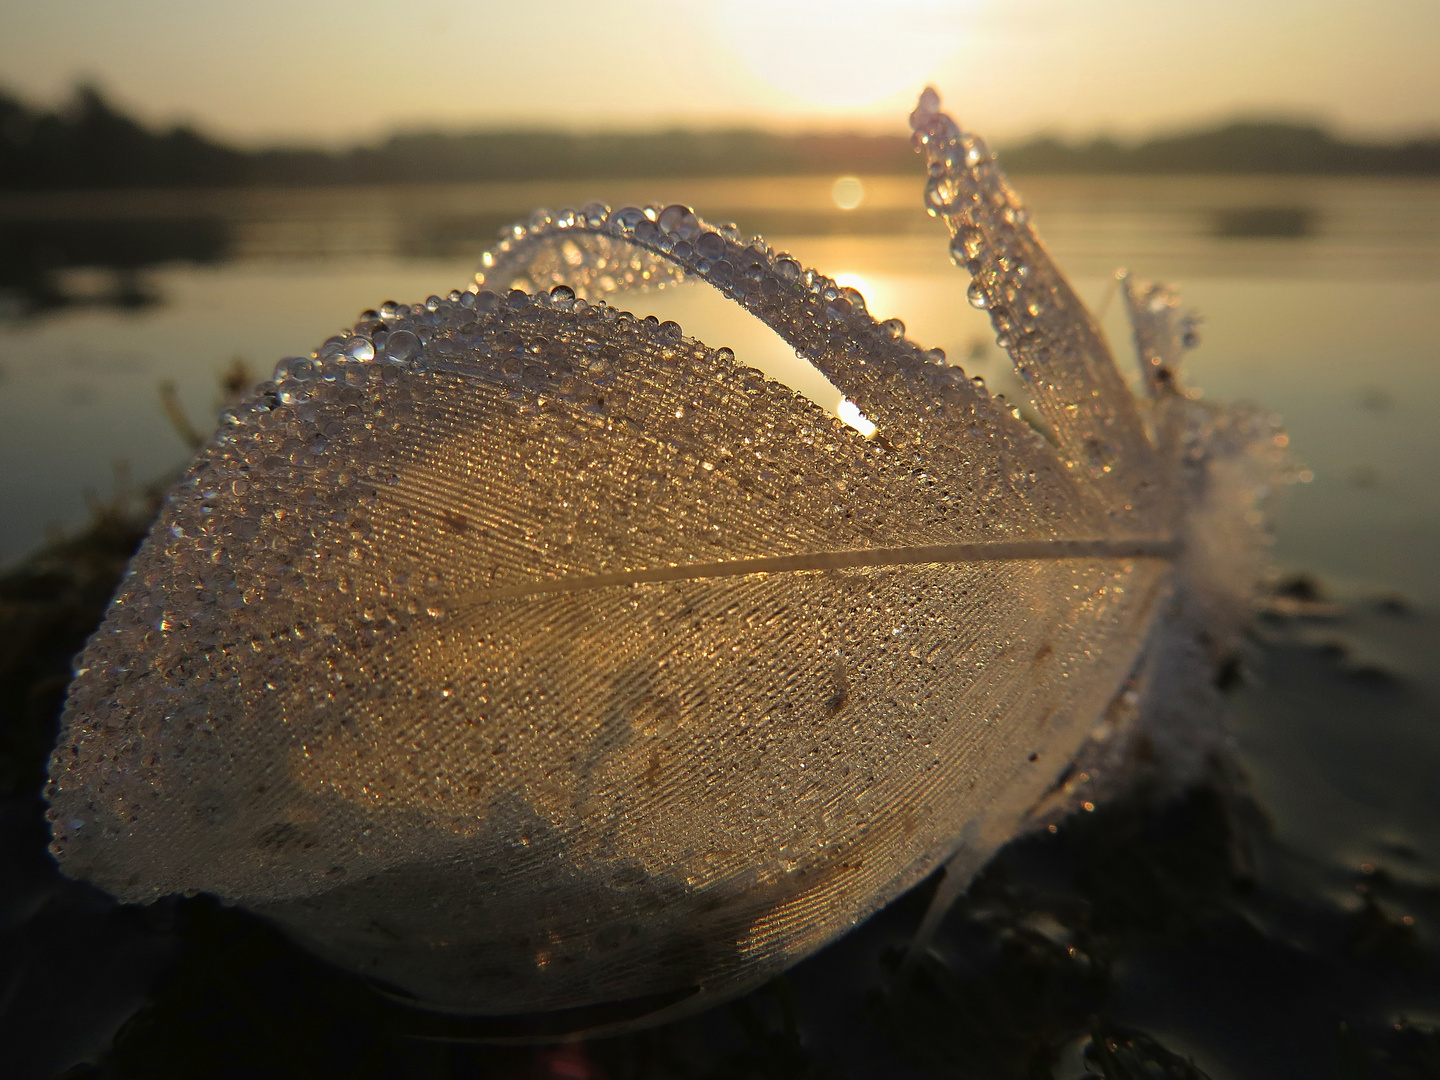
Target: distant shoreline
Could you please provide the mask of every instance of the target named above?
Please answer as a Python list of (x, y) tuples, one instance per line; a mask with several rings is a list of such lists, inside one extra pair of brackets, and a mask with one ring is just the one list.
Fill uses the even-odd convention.
[[(537, 206), (578, 206), (594, 196), (618, 206), (627, 201), (642, 205), (676, 194), (715, 221), (742, 216), (816, 217), (850, 224), (842, 232), (891, 234), (894, 230), (859, 224), (874, 218), (916, 218), (921, 225), (932, 224), (917, 196), (919, 177), (911, 174), (854, 171), (866, 183), (865, 205), (846, 212), (831, 204), (828, 191), (837, 173), (741, 175), (694, 177), (668, 175), (545, 177), (529, 180), (419, 181), (334, 184), (270, 184), (65, 188), (30, 190), (0, 189), (0, 224), (24, 221), (154, 221), (190, 217), (232, 221), (267, 220), (272, 213), (346, 217), (372, 211), (407, 216), (460, 213), (489, 218), (507, 226), (526, 217)], [(1440, 180), (1440, 174), (1357, 173), (1175, 173), (1026, 171), (1007, 169), (1022, 197), (1029, 199), (1037, 192), (1105, 192), (1104, 198), (1128, 200), (1173, 186), (1182, 191), (1197, 182), (1213, 181), (1213, 207), (1309, 202), (1347, 183), (1379, 183), (1397, 188), (1429, 190)], [(786, 190), (778, 206), (765, 198), (773, 183), (806, 185), (811, 197), (803, 206), (793, 205), (794, 190)], [(905, 199), (897, 203), (889, 184), (904, 183)]]
[[(71, 103), (56, 111), (39, 110), (0, 90), (0, 194), (151, 189), (209, 189), (324, 188), (422, 183), (483, 183), (564, 180), (681, 179), (786, 176), (917, 174), (921, 167), (907, 137), (899, 135), (821, 134), (785, 135), (758, 130), (735, 130), (581, 134), (551, 131), (424, 132), (394, 135), (377, 144), (333, 151), (299, 147), (244, 151), (215, 141), (190, 128), (152, 131), (114, 108), (97, 89), (82, 86)], [(1073, 144), (1046, 137), (999, 149), (1002, 165), (1016, 175), (1244, 175), (1440, 177), (1440, 135), (1386, 143), (1347, 142), (1316, 126), (1277, 121), (1238, 121), (1215, 128), (1127, 144), (1105, 138)]]

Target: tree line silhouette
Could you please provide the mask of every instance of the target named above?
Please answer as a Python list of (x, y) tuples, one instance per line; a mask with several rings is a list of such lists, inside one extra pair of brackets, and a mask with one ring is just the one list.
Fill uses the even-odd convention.
[[(376, 144), (337, 150), (299, 147), (245, 150), (225, 145), (186, 125), (155, 131), (114, 107), (97, 86), (81, 85), (65, 105), (48, 112), (0, 89), (0, 190), (20, 191), (171, 187), (312, 186), (367, 183), (489, 181), (546, 179), (914, 172), (919, 166), (907, 137), (900, 135), (822, 134), (789, 135), (751, 129), (581, 133), (553, 130), (424, 131), (395, 134)], [(1440, 175), (1440, 135), (1389, 143), (1344, 141), (1318, 126), (1277, 121), (1238, 121), (1215, 128), (1126, 144), (1107, 137), (1076, 144), (1045, 136), (1002, 150), (1004, 166), (1016, 173), (1266, 173), (1360, 175)]]

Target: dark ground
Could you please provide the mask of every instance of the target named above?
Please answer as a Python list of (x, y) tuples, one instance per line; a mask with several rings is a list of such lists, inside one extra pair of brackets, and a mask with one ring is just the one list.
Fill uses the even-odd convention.
[[(470, 1041), (477, 1027), (411, 1011), (300, 952), (265, 923), (203, 896), (128, 908), (60, 875), (48, 855), (40, 788), (72, 657), (94, 627), (154, 504), (101, 507), (87, 533), (55, 543), (0, 578), (0, 1075), (9, 1078), (291, 1078), (444, 1077), (624, 1080), (631, 1078), (965, 1077), (1028, 1080), (1231, 1078), (1440, 1078), (1440, 888), (1403, 840), (1391, 843), (1392, 865), (1317, 861), (1280, 842), (1254, 800), (1207, 787), (1159, 805), (1142, 791), (1005, 849), (951, 913), (913, 976), (899, 979), (899, 962), (934, 884), (924, 884), (847, 937), (746, 998), (683, 1022), (626, 1036), (553, 1047), (496, 1046)], [(1341, 648), (1311, 644), (1295, 619), (1276, 614), (1259, 626), (1235, 707), (1303, 724), (1308, 707), (1363, 725), (1436, 720), (1433, 705), (1402, 677), (1351, 663)], [(1289, 593), (1303, 605), (1313, 585), (1291, 582)], [(1396, 603), (1394, 618), (1424, 619)]]

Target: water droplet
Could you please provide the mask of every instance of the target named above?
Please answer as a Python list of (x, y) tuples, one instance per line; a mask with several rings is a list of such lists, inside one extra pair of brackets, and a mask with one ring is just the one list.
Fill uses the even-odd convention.
[(990, 307), (990, 301), (986, 294), (978, 282), (972, 282), (967, 290), (967, 299), (972, 306), (980, 309), (984, 309)]
[(849, 305), (851, 310), (858, 314), (867, 314), (867, 306), (863, 294), (853, 287), (845, 286), (839, 290), (839, 294)]
[(657, 217), (657, 223), (664, 232), (676, 234), (688, 239), (688, 235), (682, 232), (682, 227), (687, 217), (693, 218), (693, 211), (687, 206), (680, 204), (673, 204), (664, 208)]
[(735, 353), (729, 347), (720, 347), (715, 352), (716, 359), (725, 363), (732, 363), (735, 359)]
[(413, 332), (401, 329), (390, 334), (385, 343), (385, 358), (392, 361), (402, 363), (408, 362), (420, 353), (421, 347), (419, 340)]
[(287, 378), (299, 381), (306, 381), (312, 379), (316, 372), (316, 365), (314, 359), (303, 357), (292, 357), (281, 360), (277, 365), (274, 378), (277, 382)]
[(552, 302), (557, 306), (569, 305), (575, 299), (575, 293), (573, 289), (565, 285), (558, 285), (550, 290), (550, 295)]
[(960, 178), (940, 160), (930, 162), (928, 176), (924, 191), (924, 200), (928, 213), (934, 216), (956, 209), (966, 194)]
[(640, 222), (646, 220), (643, 210), (633, 206), (628, 206), (612, 212), (609, 219), (611, 223), (616, 225), (625, 232), (632, 232)]
[(912, 129), (918, 132), (928, 128), (935, 118), (940, 109), (940, 99), (938, 93), (931, 87), (927, 86), (918, 99), (917, 106), (910, 116), (909, 121)]
[(344, 355), (349, 359), (355, 361), (369, 361), (375, 358), (375, 349), (371, 340), (367, 337), (356, 336), (349, 339), (344, 348)]
[(717, 260), (725, 253), (725, 243), (721, 236), (713, 232), (707, 232), (700, 235), (695, 242), (695, 248), (698, 255), (702, 258), (710, 260)]
[(965, 265), (968, 261), (979, 257), (985, 248), (984, 233), (975, 225), (962, 225), (952, 238), (949, 249), (952, 260), (958, 265)]

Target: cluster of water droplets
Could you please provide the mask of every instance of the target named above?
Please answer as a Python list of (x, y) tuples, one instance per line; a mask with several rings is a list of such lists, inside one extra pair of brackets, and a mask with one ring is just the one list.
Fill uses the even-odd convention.
[[(723, 881), (742, 925), (706, 930), (707, 939), (748, 942), (721, 965), (774, 964), (844, 915), (823, 897), (776, 923), (754, 914), (793, 887), (786, 876), (865, 841), (874, 884), (846, 892), (852, 909), (922, 872), (945, 820), (890, 820), (866, 808), (861, 793), (949, 766), (948, 742), (978, 737), (947, 722), (949, 694), (980, 679), (990, 696), (1023, 691), (1003, 670), (1028, 661), (973, 638), (988, 619), (1029, 630), (1040, 583), (1071, 571), (1054, 564), (997, 601), (986, 568), (947, 567), (808, 579), (798, 600), (786, 576), (577, 593), (572, 600), (485, 600), (497, 590), (625, 568), (1085, 530), (1084, 515), (1030, 436), (1013, 445), (985, 418), (1010, 417), (971, 388), (965, 470), (946, 468), (939, 448), (863, 439), (794, 393), (680, 332), (557, 285), (540, 294), (472, 288), (412, 305), (383, 304), (306, 357), (285, 358), (267, 383), (232, 411), (177, 488), (82, 660), (52, 770), (54, 852), (131, 900), (191, 887), (270, 906), (360, 881), (374, 909), (265, 909), (313, 932), (353, 935), (338, 959), (384, 953), (392, 976), (444, 997), (444, 978), (474, 979), (470, 962), (433, 970), (418, 939), (374, 938), (372, 912), (413, 910), (397, 866), (431, 866), (453, 932), (523, 969), (532, 950), (500, 927), (517, 924), (539, 899), (518, 886), (490, 898), (510, 914), (473, 928), (473, 898), (489, 889), (491, 866), (558, 867), (592, 902), (555, 913), (557, 932), (591, 979), (557, 985), (492, 981), (453, 992), (516, 1001), (629, 992), (620, 971), (592, 941), (591, 915), (622, 925), (636, 903), (677, 905), (645, 916), (652, 935), (700, 933), (689, 892)], [(867, 389), (890, 425), (902, 412), (922, 427), (956, 420), (916, 370), (939, 370), (893, 322), (875, 324), (859, 299), (782, 255), (699, 226), (679, 254), (697, 273), (720, 277)], [(621, 717), (657, 743), (569, 728), (577, 716)], [(1093, 572), (1083, 585), (1101, 611), (1128, 600)], [(686, 715), (723, 699), (725, 722), (690, 731)], [(685, 815), (667, 811), (682, 783), (717, 795), (685, 795)], [(832, 323), (886, 346), (872, 349), (833, 336)], [(899, 737), (915, 764), (890, 774)], [(646, 234), (641, 219), (620, 214), (613, 228)], [(731, 855), (700, 857), (723, 834)], [(544, 837), (567, 835), (563, 863)], [(660, 665), (650, 656), (663, 640), (676, 642)], [(650, 745), (666, 746), (662, 783)], [(612, 679), (592, 680), (630, 651)], [(637, 940), (638, 955), (671, 948)]]
[(503, 240), (483, 257), (476, 287), (559, 282), (580, 300), (602, 296), (619, 286), (614, 268), (625, 266), (629, 283), (665, 282), (680, 274), (704, 280), (749, 310), (795, 348), (799, 358), (816, 366), (878, 431), (888, 449), (923, 455), (950, 468), (998, 476), (1012, 490), (1048, 476), (1041, 488), (1052, 491), (1056, 464), (1043, 436), (1021, 418), (1020, 410), (947, 361), (943, 350), (916, 345), (900, 319), (875, 320), (862, 294), (773, 249), (760, 236), (748, 239), (732, 224), (710, 225), (684, 205), (611, 208), (597, 202), (581, 210), (541, 211), (506, 230)]
[(1155, 450), (1146, 440), (1138, 410), (1092, 318), (1039, 242), (1022, 201), (1010, 187), (993, 153), (979, 137), (963, 130), (939, 108), (939, 96), (927, 88), (910, 119), (916, 146), (927, 159), (926, 210), (946, 223), (951, 233), (950, 257), (972, 277), (966, 293), (970, 304), (988, 313), (999, 345), (1009, 352), (1050, 438), (1070, 465), (1095, 482), (1115, 515), (1129, 518), (1135, 528), (1152, 512), (1149, 493), (1158, 488)]
[(905, 338), (905, 325), (896, 318), (878, 324), (870, 315), (862, 293), (807, 268), (789, 254), (775, 251), (760, 237), (746, 239), (735, 224), (709, 225), (685, 205), (610, 208), (598, 202), (579, 210), (539, 211), (527, 222), (512, 226), (497, 246), (483, 256), (477, 283), (481, 288), (547, 281), (572, 289), (578, 298), (596, 298), (619, 289), (669, 281), (691, 274), (705, 280), (770, 323), (801, 351), (834, 352), (839, 345), (855, 352), (880, 342), (875, 362), (892, 370), (944, 363), (943, 351), (921, 349)]
[[(770, 323), (881, 424), (881, 439), (834, 458), (835, 490), (824, 494), (811, 516), (819, 522), (840, 514), (863, 531), (884, 528), (889, 471), (918, 479), (928, 496), (911, 508), (911, 525), (939, 542), (960, 535), (1053, 535), (1075, 494), (1034, 432), (958, 369), (945, 366), (940, 350), (921, 350), (898, 319), (876, 322), (861, 295), (732, 227), (706, 225), (688, 206), (538, 212), (487, 256), (475, 286), (399, 306), (389, 301), (326, 341), (311, 356), (284, 358), (270, 383), (221, 417), (220, 432), (169, 499), (163, 530), (136, 563), (71, 712), (87, 717), (71, 756), (83, 743), (119, 739), (103, 757), (118, 764), (148, 738), (171, 726), (200, 730), (223, 727), (226, 716), (269, 688), (265, 665), (299, 664), (316, 676), (305, 692), (314, 703), (328, 700), (346, 682), (345, 657), (446, 610), (445, 596), (464, 584), (433, 563), (429, 570), (375, 565), (375, 545), (388, 528), (376, 519), (383, 491), (397, 483), (445, 403), (431, 375), (461, 375), (476, 386), (501, 389), (516, 415), (567, 410), (568, 438), (605, 459), (605, 444), (596, 444), (586, 425), (628, 425), (633, 435), (658, 422), (629, 407), (646, 380), (615, 386), (628, 356), (656, 351), (659, 364), (705, 359), (711, 379), (742, 383), (741, 399), (767, 395), (782, 410), (800, 406), (738, 363), (729, 349), (712, 350), (683, 337), (678, 324), (641, 319), (584, 294), (610, 285), (621, 254), (629, 272), (656, 281), (666, 273), (696, 274)], [(754, 449), (753, 479), (736, 474), (791, 511), (818, 496), (810, 489), (780, 490), (788, 486), (783, 437), (839, 446), (808, 417), (809, 431), (782, 436), (773, 451)], [(512, 271), (533, 273), (538, 258), (557, 251), (574, 272), (572, 242), (605, 259), (534, 295), (514, 288), (500, 293), (484, 286)], [(196, 693), (158, 711), (116, 656), (140, 657), (162, 684), (183, 686), (205, 672)], [(694, 523), (687, 558), (722, 557), (737, 551), (722, 524)], [(360, 603), (357, 620), (317, 618), (315, 598), (328, 594)], [(733, 450), (691, 451), (696, 474), (735, 470)], [(591, 545), (602, 561), (619, 557), (622, 541), (600, 536)], [(59, 814), (56, 819), (57, 851), (84, 821)], [(521, 538), (548, 550), (563, 550), (576, 534)], [(261, 612), (236, 636), (235, 612)], [(116, 774), (115, 803), (123, 804), (130, 779)], [(576, 329), (583, 323), (609, 328), (598, 337)], [(678, 422), (695, 403), (683, 402), (672, 413)], [(446, 524), (463, 532), (463, 514)]]

